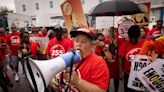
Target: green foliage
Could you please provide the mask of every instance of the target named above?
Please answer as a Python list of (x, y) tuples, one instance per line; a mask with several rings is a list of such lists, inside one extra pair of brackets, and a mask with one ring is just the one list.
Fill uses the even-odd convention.
[(13, 13), (13, 10), (9, 10), (6, 6), (0, 6), (0, 16), (8, 15), (6, 14), (8, 13)]

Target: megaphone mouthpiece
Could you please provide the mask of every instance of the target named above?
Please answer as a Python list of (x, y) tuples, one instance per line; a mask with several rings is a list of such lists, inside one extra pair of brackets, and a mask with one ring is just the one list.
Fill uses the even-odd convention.
[(75, 64), (79, 61), (81, 60), (80, 51), (78, 50), (73, 50), (68, 53), (62, 55), (59, 57), (63, 58), (66, 64), (66, 67), (67, 69), (70, 65), (71, 67), (70, 63), (72, 60), (74, 65)]

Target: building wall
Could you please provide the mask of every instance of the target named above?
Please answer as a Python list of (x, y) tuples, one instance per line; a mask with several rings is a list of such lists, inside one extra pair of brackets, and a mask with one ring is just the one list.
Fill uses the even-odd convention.
[[(61, 4), (64, 0), (14, 0), (15, 2), (16, 9), (16, 13), (21, 14), (32, 16), (33, 18), (37, 18), (36, 19), (34, 23), (37, 23), (33, 25), (42, 26), (46, 26), (51, 25), (53, 20), (52, 21), (51, 17), (58, 16), (62, 16), (62, 14), (60, 6)], [(150, 1), (153, 3), (151, 4), (152, 10), (150, 15), (154, 17), (156, 18), (154, 19), (159, 19), (161, 18), (161, 14), (163, 17), (163, 13), (162, 15), (161, 12), (158, 12), (162, 9), (157, 7), (161, 7), (164, 6), (164, 0), (152, 0)], [(90, 13), (88, 12), (98, 4), (101, 2), (108, 1), (110, 0), (81, 0), (83, 8), (83, 10), (85, 14)], [(149, 0), (131, 0), (137, 3), (141, 3), (146, 2), (151, 0)], [(53, 8), (50, 8), (50, 1), (54, 2), (53, 3)], [(22, 6), (23, 5), (27, 6), (26, 7), (26, 11), (23, 11)], [(36, 3), (40, 4), (39, 5), (39, 9), (37, 11), (36, 7)], [(58, 23), (57, 21), (56, 23)]]
[[(62, 14), (60, 6), (64, 0), (14, 0), (15, 2), (16, 9), (16, 13), (21, 14), (32, 16), (34, 18), (36, 18), (36, 21), (32, 23), (37, 23), (33, 25), (40, 26), (46, 26), (51, 25), (52, 22), (51, 17), (56, 16), (62, 16)], [(98, 5), (100, 0), (82, 0), (85, 2), (81, 5), (83, 5), (83, 9), (84, 13), (88, 13), (90, 9), (97, 5), (97, 3)], [(50, 1), (53, 2), (53, 8), (50, 8)], [(37, 11), (36, 7), (36, 3), (40, 4), (39, 5), (39, 9)], [(25, 10), (24, 12), (23, 9), (23, 5), (24, 5), (26, 9)]]
[(7, 15), (8, 25), (10, 29), (10, 24), (11, 26), (12, 22), (15, 22), (18, 26), (19, 27), (28, 27), (26, 26), (30, 27), (32, 22), (31, 17), (26, 15), (16, 14), (12, 13), (8, 13)]

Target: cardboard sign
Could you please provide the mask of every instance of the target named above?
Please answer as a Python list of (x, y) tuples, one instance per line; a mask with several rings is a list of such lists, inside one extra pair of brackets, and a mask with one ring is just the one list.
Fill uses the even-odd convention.
[(144, 85), (150, 92), (164, 92), (164, 59), (158, 59), (154, 61), (146, 67), (144, 68), (140, 71), (139, 71), (137, 75), (138, 75), (138, 77), (140, 80)]
[(47, 47), (49, 40), (49, 38), (47, 37), (30, 37), (30, 41), (34, 41), (38, 43), (40, 47), (40, 50), (42, 54), (45, 54), (45, 51)]
[(146, 2), (148, 3), (141, 3), (137, 5), (146, 13), (141, 13), (133, 15), (132, 18), (134, 21), (136, 25), (143, 26), (148, 26), (150, 18), (150, 2)]
[(74, 27), (76, 28), (77, 27), (84, 27), (88, 28), (88, 26), (84, 15), (82, 6), (81, 1), (82, 0), (67, 0), (61, 4), (61, 8), (63, 16), (64, 16), (66, 27), (69, 33)]
[(131, 63), (131, 67), (128, 83), (128, 87), (132, 89), (134, 89), (140, 91), (145, 91), (145, 89), (143, 85), (140, 80), (139, 80), (137, 75), (140, 70), (145, 67), (149, 64), (150, 64), (150, 62), (147, 56), (145, 55), (135, 55), (133, 61)]

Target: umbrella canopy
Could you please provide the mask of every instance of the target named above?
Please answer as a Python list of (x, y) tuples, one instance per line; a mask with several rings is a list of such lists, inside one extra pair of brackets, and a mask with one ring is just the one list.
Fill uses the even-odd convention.
[(134, 3), (134, 2), (127, 0), (115, 0), (111, 1), (107, 1), (99, 4), (92, 9), (90, 10), (89, 15), (92, 16), (117, 16), (126, 15), (130, 15), (138, 13), (142, 13), (144, 11), (141, 11), (137, 4)]

